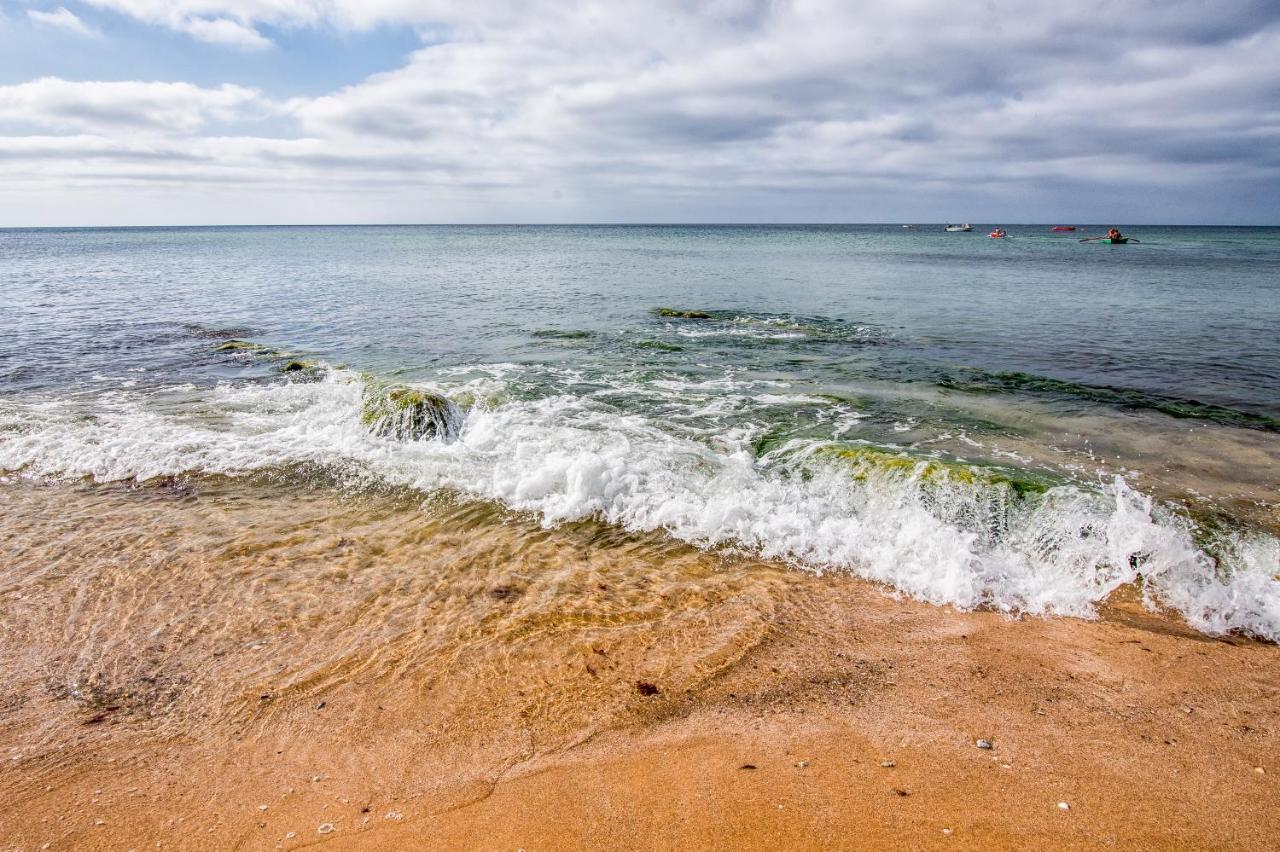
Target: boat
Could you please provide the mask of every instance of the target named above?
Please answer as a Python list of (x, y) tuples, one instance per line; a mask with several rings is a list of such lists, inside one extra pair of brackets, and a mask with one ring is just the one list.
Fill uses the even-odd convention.
[(904, 229), (916, 229), (917, 226), (912, 224), (905, 224), (901, 226)]
[(945, 225), (944, 230), (947, 232), (967, 232), (972, 231), (972, 225), (966, 223), (961, 225), (949, 224)]
[(1106, 244), (1127, 244), (1130, 238), (1124, 237), (1118, 239), (1104, 238), (1099, 241)]
[(1074, 226), (1053, 226), (1050, 230), (1054, 232), (1072, 232), (1078, 229)]
[(996, 228), (989, 233), (989, 238), (1003, 238), (1007, 237), (1007, 233), (1004, 229), (1000, 228)]

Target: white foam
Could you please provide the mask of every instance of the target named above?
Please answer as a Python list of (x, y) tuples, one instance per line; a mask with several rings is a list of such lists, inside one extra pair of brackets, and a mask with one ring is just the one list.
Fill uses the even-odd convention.
[[(430, 491), (452, 489), (533, 513), (548, 525), (595, 516), (633, 531), (661, 529), (698, 546), (742, 550), (817, 572), (843, 570), (885, 583), (922, 600), (968, 608), (988, 606), (1004, 611), (1091, 616), (1097, 604), (1120, 585), (1142, 579), (1153, 604), (1173, 606), (1195, 626), (1209, 632), (1239, 630), (1280, 641), (1280, 542), (1265, 536), (1238, 540), (1220, 568), (1194, 546), (1186, 526), (1118, 478), (1095, 492), (1069, 487), (1054, 488), (1039, 500), (1010, 504), (1007, 490), (960, 482), (932, 486), (888, 469), (858, 477), (796, 441), (760, 460), (749, 450), (756, 430), (739, 427), (697, 437), (639, 415), (621, 413), (601, 399), (568, 395), (478, 405), (469, 412), (457, 441), (396, 442), (371, 436), (360, 423), (362, 383), (353, 372), (333, 371), (320, 383), (221, 385), (200, 405), (209, 416), (159, 414), (143, 397), (124, 392), (98, 398), (88, 419), (68, 403), (0, 405), (0, 468), (27, 476), (121, 480), (196, 472), (242, 475), (260, 469), (303, 462), (321, 463), (353, 476)], [(501, 401), (502, 374), (476, 370), (459, 372), (457, 382), (426, 386), (435, 393)]]

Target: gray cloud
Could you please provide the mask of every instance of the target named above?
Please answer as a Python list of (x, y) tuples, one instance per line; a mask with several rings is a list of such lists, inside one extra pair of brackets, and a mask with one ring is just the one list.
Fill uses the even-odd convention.
[[(477, 211), (498, 220), (835, 219), (850, 221), (916, 219), (1188, 218), (1277, 222), (1280, 208), (1280, 8), (1273, 2), (1121, 2), (1099, 15), (996, 1), (967, 7), (925, 0), (859, 9), (838, 1), (669, 3), (634, 8), (608, 3), (452, 4), (340, 0), (93, 0), (136, 19), (186, 32), (193, 18), (233, 21), (241, 35), (264, 25), (358, 28), (393, 22), (431, 28), (425, 44), (396, 68), (317, 98), (276, 101), (254, 90), (164, 83), (39, 81), (0, 89), (0, 124), (41, 135), (0, 137), (0, 163), (15, 192), (76, 194), (96, 181), (144, 181), (139, 162), (156, 162), (164, 183), (213, 180), (242, 186), (247, 198), (270, 191), (306, 193), (308, 215), (325, 216), (352, 209), (352, 195), (378, 188), (374, 220), (467, 219)], [(212, 130), (270, 115), (288, 138), (212, 135)], [(254, 220), (265, 207), (256, 203), (240, 220)]]

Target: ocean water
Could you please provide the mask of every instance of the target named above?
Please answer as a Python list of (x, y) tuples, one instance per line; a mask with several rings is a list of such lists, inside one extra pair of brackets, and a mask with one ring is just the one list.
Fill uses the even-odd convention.
[[(0, 230), (0, 484), (240, 480), (283, 502), (300, 487), (349, 493), (392, 490), (431, 501), (480, 501), (552, 526), (592, 519), (648, 541), (656, 533), (712, 551), (765, 557), (802, 572), (850, 572), (929, 602), (1020, 613), (1090, 617), (1119, 588), (1137, 587), (1150, 608), (1172, 610), (1199, 630), (1280, 639), (1280, 228), (1124, 228), (1142, 242), (1119, 247), (1077, 242), (1103, 226), (1054, 235), (1044, 226), (1007, 226), (1010, 239), (895, 226), (383, 227)], [(370, 410), (410, 390), (449, 401), (431, 435), (370, 428)]]

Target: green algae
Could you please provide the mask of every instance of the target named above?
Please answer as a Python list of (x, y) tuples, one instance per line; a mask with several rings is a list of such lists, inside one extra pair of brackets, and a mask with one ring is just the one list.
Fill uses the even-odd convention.
[(1145, 409), (1158, 411), (1177, 418), (1207, 421), (1225, 425), (1280, 433), (1280, 419), (1197, 400), (1163, 396), (1131, 388), (1083, 384), (1020, 372), (989, 372), (974, 370), (959, 376), (942, 376), (937, 383), (940, 387), (974, 393), (986, 393), (1010, 391), (1081, 399), (1123, 409)]
[(684, 347), (656, 340), (646, 339), (635, 342), (635, 346), (638, 348), (662, 352), (677, 352), (684, 351)]
[(788, 431), (782, 428), (776, 427), (767, 430), (753, 441), (752, 450), (754, 457), (759, 458), (782, 447), (788, 439)]
[(827, 447), (818, 454), (840, 459), (847, 463), (854, 478), (863, 481), (876, 475), (887, 475), (903, 479), (911, 479), (932, 486), (958, 484), (981, 488), (1005, 488), (1019, 499), (1043, 493), (1061, 482), (1049, 476), (1025, 471), (1012, 472), (1004, 468), (937, 458), (912, 456), (903, 452), (867, 446), (863, 447)]
[(407, 441), (440, 438), (448, 440), (456, 437), (461, 428), (463, 416), (457, 405), (447, 398), (420, 389), (398, 386), (383, 390), (366, 388), (360, 421), (375, 435)]
[(244, 352), (256, 354), (273, 354), (275, 350), (269, 348), (262, 344), (244, 340), (232, 339), (224, 342), (217, 346), (214, 351), (219, 352)]
[(661, 307), (656, 310), (656, 314), (660, 317), (668, 318), (691, 319), (711, 319), (712, 315), (704, 311), (678, 309), (666, 307)]
[(311, 374), (320, 372), (320, 366), (317, 362), (306, 360), (298, 360), (294, 359), (287, 362), (278, 368), (280, 373), (306, 373)]
[(562, 340), (570, 341), (590, 339), (593, 335), (591, 332), (582, 330), (545, 329), (532, 332), (532, 336), (539, 339)]

